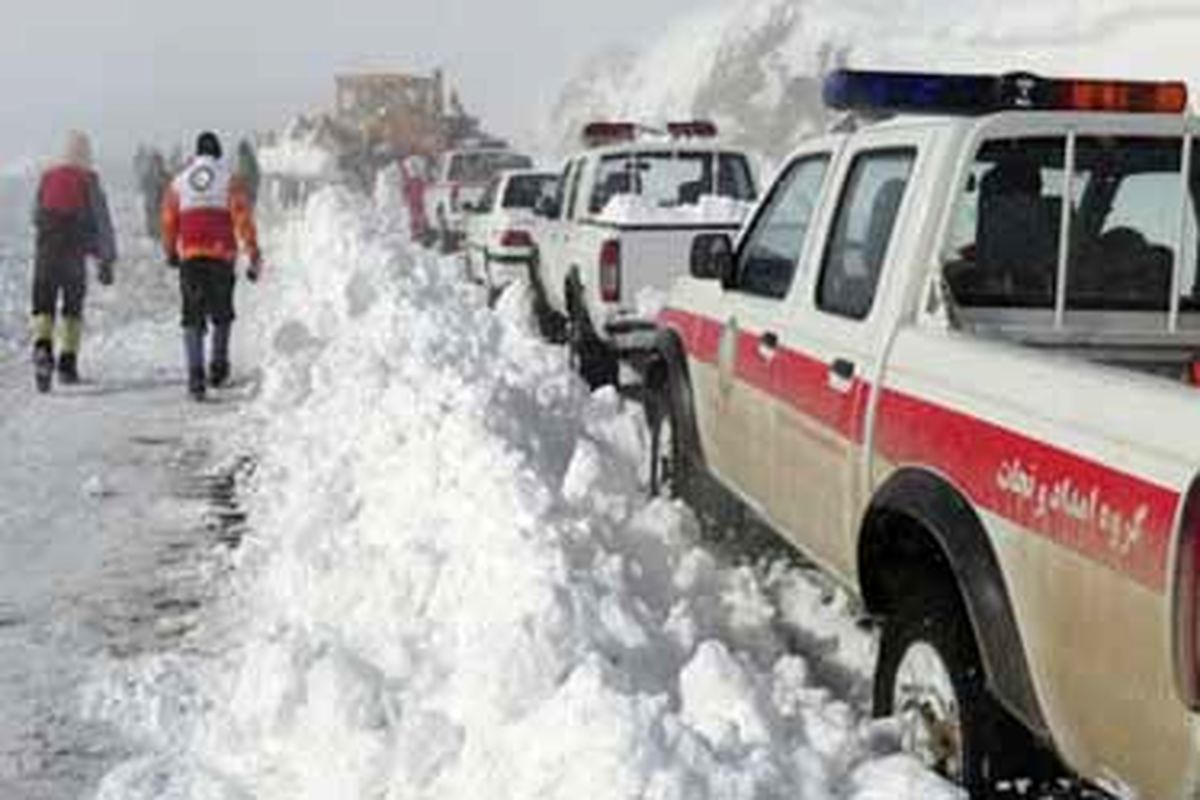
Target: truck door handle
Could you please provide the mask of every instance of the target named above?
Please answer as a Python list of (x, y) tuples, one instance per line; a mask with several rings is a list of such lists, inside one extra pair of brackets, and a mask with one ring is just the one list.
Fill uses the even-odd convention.
[(765, 361), (770, 361), (775, 357), (779, 344), (777, 333), (771, 332), (765, 332), (759, 337), (758, 344), (758, 353), (761, 359)]
[(830, 364), (827, 382), (830, 389), (839, 393), (848, 394), (853, 387), (853, 382), (856, 369), (854, 363), (844, 358), (837, 358)]

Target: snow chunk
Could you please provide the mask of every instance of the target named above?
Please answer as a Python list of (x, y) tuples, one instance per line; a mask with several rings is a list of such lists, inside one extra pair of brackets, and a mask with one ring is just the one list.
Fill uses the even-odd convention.
[(715, 641), (705, 641), (680, 675), (681, 718), (717, 747), (724, 749), (739, 743), (749, 745), (767, 743), (770, 739), (766, 721), (760, 708), (754, 685), (745, 670), (731, 655), (722, 643)]

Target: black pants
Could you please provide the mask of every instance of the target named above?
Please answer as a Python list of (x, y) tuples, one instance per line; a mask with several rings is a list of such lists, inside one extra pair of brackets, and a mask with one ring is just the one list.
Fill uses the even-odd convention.
[(40, 257), (36, 260), (32, 290), (32, 310), (34, 316), (46, 315), (52, 318), (57, 315), (60, 296), (62, 301), (62, 317), (79, 319), (82, 315), (87, 286), (86, 271), (86, 260), (82, 255), (70, 254), (56, 258)]
[(231, 324), (235, 318), (234, 303), (235, 269), (232, 263), (207, 259), (195, 259), (183, 262), (180, 268), (180, 278), (182, 302), (182, 325), (186, 328), (204, 328), (209, 320), (215, 325)]

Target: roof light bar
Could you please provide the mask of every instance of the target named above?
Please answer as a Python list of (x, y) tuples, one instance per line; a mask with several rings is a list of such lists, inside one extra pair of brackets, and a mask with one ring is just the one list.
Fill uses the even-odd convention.
[(585, 146), (590, 148), (612, 143), (633, 141), (636, 137), (638, 128), (636, 124), (628, 122), (593, 122), (586, 125), (583, 130), (582, 137)]
[(719, 134), (717, 125), (711, 121), (703, 120), (668, 122), (667, 127), (668, 134), (674, 138), (715, 138)]
[(981, 114), (1009, 110), (1026, 110), (1179, 114), (1186, 110), (1188, 103), (1187, 87), (1183, 82), (1116, 81), (1087, 79), (1047, 79), (1029, 74), (986, 75), (838, 70), (826, 77), (823, 94), (826, 105), (832, 109), (874, 112), (960, 114)]

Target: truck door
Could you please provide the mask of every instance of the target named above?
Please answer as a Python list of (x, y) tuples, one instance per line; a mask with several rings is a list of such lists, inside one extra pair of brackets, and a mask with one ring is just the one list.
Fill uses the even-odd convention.
[(711, 393), (707, 417), (715, 422), (709, 465), (752, 505), (765, 511), (770, 494), (773, 464), (767, 454), (772, 447), (774, 420), (771, 397), (772, 367), (780, 349), (774, 330), (804, 254), (812, 216), (817, 207), (831, 160), (831, 152), (820, 150), (796, 157), (781, 174), (741, 242), (733, 287), (727, 287), (721, 306), (725, 311), (717, 364), (717, 379)]
[(830, 186), (837, 190), (821, 222), (822, 235), (811, 250), (814, 269), (806, 270), (810, 281), (798, 287), (784, 313), (780, 313), (770, 328), (779, 349), (770, 369), (774, 414), (771, 456), (772, 482), (768, 507), (770, 517), (816, 559), (842, 576), (853, 576), (856, 564), (852, 526), (856, 520), (870, 384), (881, 349), (884, 310), (877, 298), (917, 157), (917, 142), (896, 131), (877, 133), (842, 156)]

